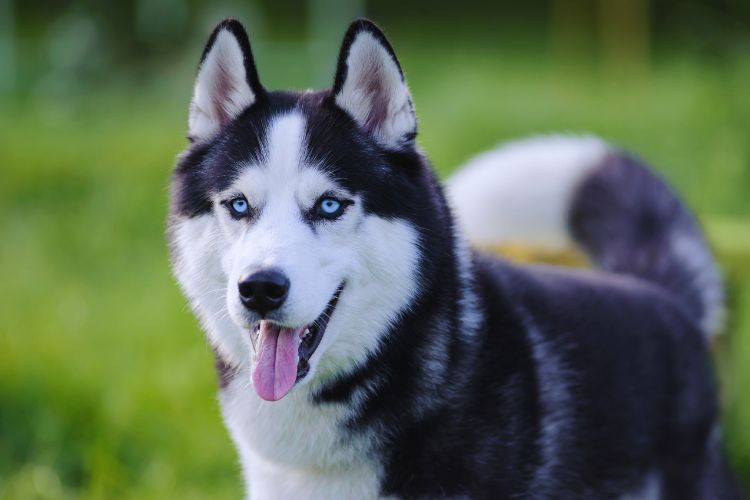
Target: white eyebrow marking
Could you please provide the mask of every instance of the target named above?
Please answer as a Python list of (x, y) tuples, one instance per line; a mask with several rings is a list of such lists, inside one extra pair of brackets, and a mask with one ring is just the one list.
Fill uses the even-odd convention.
[(273, 118), (271, 123), (265, 149), (266, 167), (274, 176), (282, 179), (291, 177), (300, 169), (304, 154), (305, 121), (302, 115), (296, 111)]

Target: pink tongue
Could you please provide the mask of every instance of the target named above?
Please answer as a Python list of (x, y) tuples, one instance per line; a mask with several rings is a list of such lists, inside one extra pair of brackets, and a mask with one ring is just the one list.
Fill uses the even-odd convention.
[(282, 328), (267, 321), (261, 321), (260, 327), (256, 360), (252, 375), (253, 383), (257, 394), (263, 399), (269, 401), (276, 401), (284, 397), (295, 384), (297, 374), (298, 350), (301, 341), (300, 337), (301, 329), (292, 329)]

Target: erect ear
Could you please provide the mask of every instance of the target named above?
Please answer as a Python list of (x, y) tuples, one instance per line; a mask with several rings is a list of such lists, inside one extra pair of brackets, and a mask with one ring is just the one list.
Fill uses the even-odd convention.
[(336, 104), (350, 115), (359, 125), (380, 143), (388, 148), (397, 149), (412, 145), (416, 134), (416, 119), (410, 94), (394, 51), (382, 32), (376, 25), (368, 20), (361, 19), (352, 24), (345, 35), (340, 52), (333, 90), (333, 94)]
[(221, 127), (233, 120), (244, 110), (258, 101), (265, 92), (259, 81), (247, 34), (242, 25), (236, 20), (229, 19), (220, 23), (214, 30), (207, 43), (202, 55), (189, 112), (188, 137), (191, 141), (207, 140), (217, 134)]

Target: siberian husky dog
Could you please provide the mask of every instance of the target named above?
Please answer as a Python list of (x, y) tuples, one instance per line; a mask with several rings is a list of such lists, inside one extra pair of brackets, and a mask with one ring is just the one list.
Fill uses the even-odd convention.
[[(368, 20), (357, 20), (345, 34), (331, 90), (301, 92), (269, 91), (260, 82), (246, 32), (236, 20), (226, 20), (215, 29), (203, 51), (189, 113), (189, 145), (180, 156), (172, 180), (169, 233), (174, 271), (216, 354), (223, 417), (240, 454), (249, 498), (582, 498), (713, 499), (739, 496), (721, 450), (716, 397), (707, 344), (721, 317), (723, 290), (714, 260), (697, 223), (671, 190), (639, 161), (596, 138), (546, 137), (513, 144), (479, 157), (449, 181), (448, 198), (416, 142), (417, 122), (412, 100), (394, 51), (380, 30)], [(470, 250), (469, 239), (482, 246), (517, 241), (552, 246), (569, 242), (586, 253), (597, 271), (519, 265)]]

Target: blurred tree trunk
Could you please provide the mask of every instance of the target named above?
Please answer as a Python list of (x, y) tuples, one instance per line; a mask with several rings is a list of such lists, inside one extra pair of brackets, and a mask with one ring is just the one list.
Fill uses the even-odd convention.
[(598, 0), (599, 6), (599, 28), (598, 33), (602, 51), (603, 62), (608, 73), (615, 78), (624, 78), (635, 79), (647, 77), (650, 58), (650, 0)]
[(0, 0), (0, 92), (10, 92), (14, 90), (16, 76), (15, 71), (15, 51), (14, 28), (15, 17), (13, 7), (13, 0)]
[(594, 55), (600, 56), (604, 70), (614, 78), (632, 80), (642, 79), (647, 75), (650, 58), (650, 0), (551, 0), (551, 42), (555, 59), (564, 65), (572, 63), (585, 63), (591, 60)]
[(551, 41), (554, 60), (563, 64), (584, 62), (591, 55), (591, 33), (593, 5), (593, 0), (552, 0), (551, 9)]

